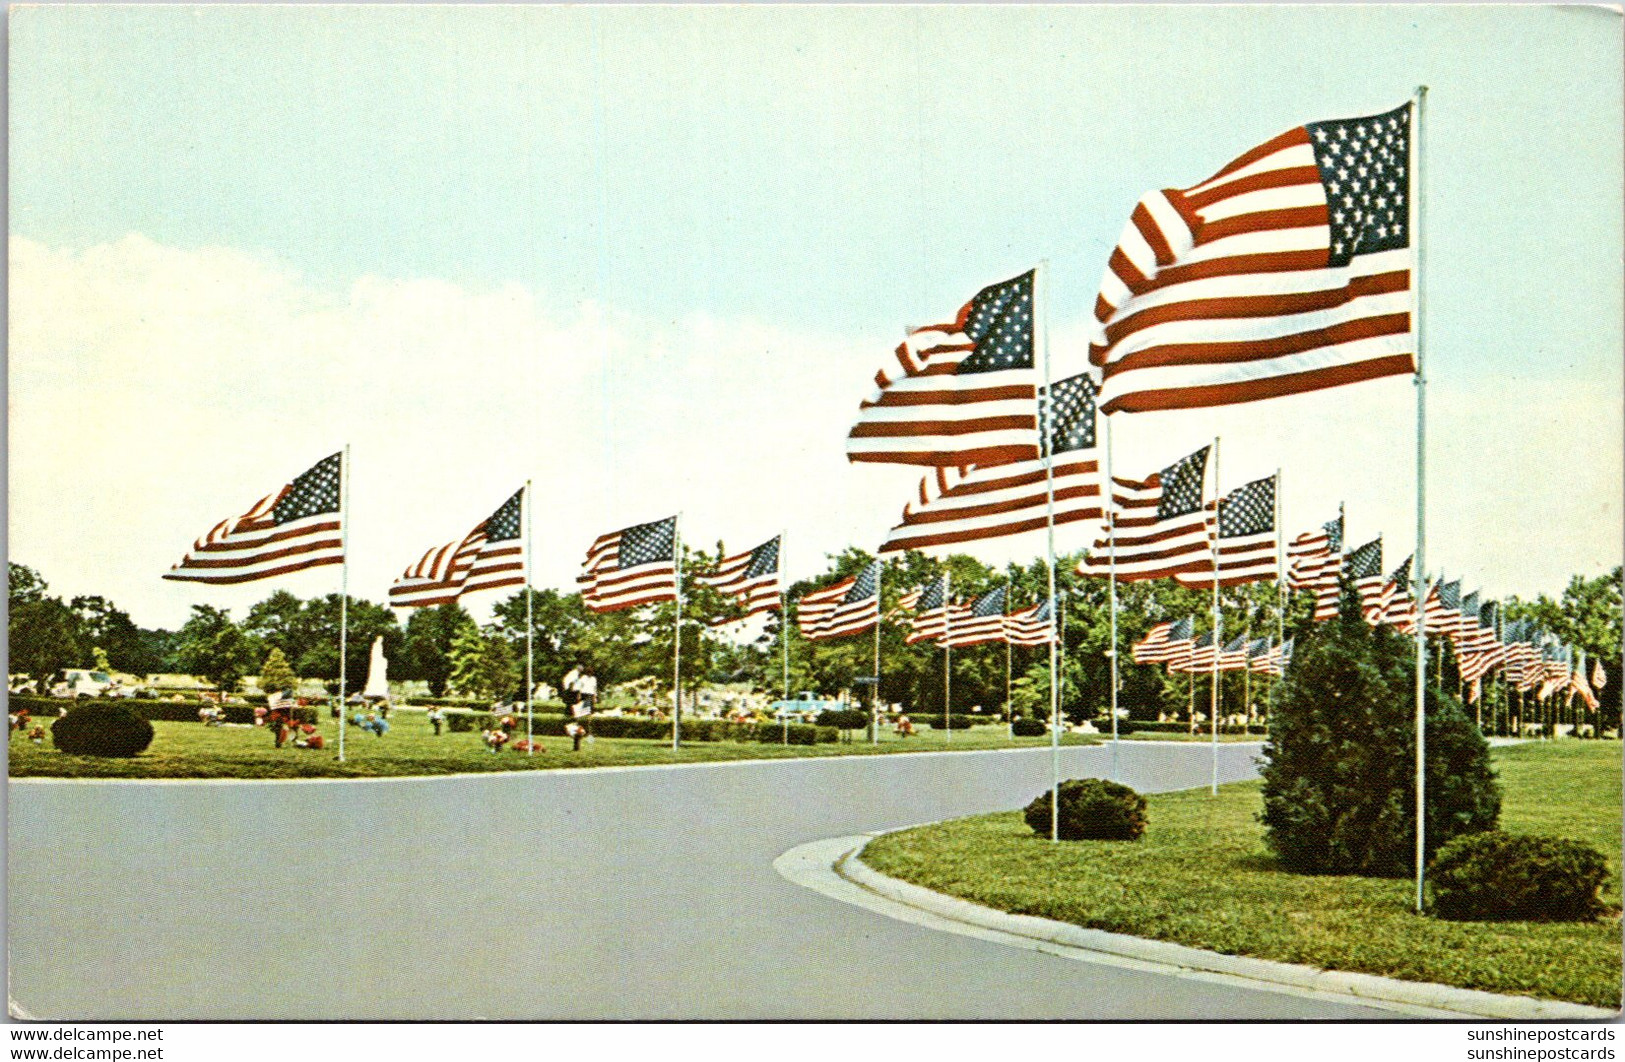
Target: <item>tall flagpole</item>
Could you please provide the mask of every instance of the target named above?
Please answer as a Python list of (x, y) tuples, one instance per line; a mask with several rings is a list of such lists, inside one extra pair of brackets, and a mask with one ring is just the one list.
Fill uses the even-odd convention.
[(1414, 579), (1419, 610), (1416, 627), (1415, 720), (1416, 735), (1415, 794), (1416, 805), (1414, 906), (1419, 914), (1424, 908), (1426, 838), (1425, 833), (1425, 696), (1426, 632), (1420, 611), (1423, 603), (1425, 562), (1425, 504), (1426, 398), (1423, 351), (1423, 306), (1424, 276), (1423, 231), (1421, 222), (1424, 185), (1422, 178), (1423, 149), (1422, 122), (1427, 86), (1417, 87), (1412, 110), (1413, 116), (1411, 131), (1412, 160), (1410, 170), (1412, 274), (1416, 295), (1414, 330), (1416, 362), (1415, 390), (1417, 407), (1416, 466), (1416, 534)]
[(339, 726), (338, 761), (345, 762), (345, 739), (348, 722), (346, 715), (347, 670), (346, 665), (347, 631), (348, 535), (350, 518), (349, 505), (350, 447), (348, 443), (344, 447), (341, 468), (341, 505), (343, 510), (340, 525), (343, 558), (341, 580), (341, 627), (339, 643)]
[(945, 624), (943, 644), (944, 652), (944, 724), (945, 742), (951, 742), (951, 640), (953, 610), (951, 602), (951, 571), (944, 571), (944, 592)]
[(883, 576), (884, 567), (877, 556), (876, 599), (876, 619), (874, 627), (873, 649), (874, 653), (874, 682), (871, 701), (871, 745), (879, 745), (880, 715), (880, 655), (881, 615)]
[(524, 491), (525, 536), (524, 553), (524, 589), (526, 609), (526, 701), (527, 755), (534, 755), (533, 697), (534, 693), (534, 634), (532, 588), (532, 512), (531, 481), (527, 480)]
[(1045, 386), (1040, 407), (1040, 445), (1044, 462), (1046, 486), (1047, 584), (1052, 621), (1055, 625), (1054, 635), (1049, 642), (1052, 771), (1051, 840), (1058, 843), (1060, 763), (1060, 705), (1058, 643), (1061, 636), (1056, 588), (1054, 536), (1055, 532), (1053, 466), (1050, 423), (1052, 410), (1051, 371), (1048, 338), (1048, 261), (1043, 260), (1036, 271), (1035, 300), (1039, 305), (1033, 319), (1042, 326), (1042, 355)]
[[(1010, 639), (1008, 624), (1004, 631), (1004, 639), (1006, 647), (1006, 698), (1004, 704), (1004, 712), (1010, 737), (1014, 739), (1013, 726), (1013, 715), (1011, 699), (1013, 644)], [(1007, 588), (1007, 608), (1013, 608), (1013, 596)]]
[(680, 655), (682, 608), (682, 563), (679, 513), (674, 520), (674, 539), (673, 543), (675, 610), (673, 653), (674, 702), (673, 725), (673, 751), (680, 749), (681, 686), (680, 681)]
[(1215, 437), (1213, 450), (1214, 489), (1215, 493), (1214, 532), (1210, 542), (1213, 570), (1212, 594), (1213, 624), (1213, 658), (1210, 707), (1210, 722), (1212, 759), (1210, 793), (1217, 795), (1219, 766), (1218, 727), (1220, 668), (1223, 640), (1219, 588), (1219, 566), (1218, 537), (1223, 495), (1220, 488), (1219, 465), (1220, 439)]
[(1115, 519), (1113, 474), (1113, 447), (1109, 416), (1106, 419), (1106, 472), (1105, 481), (1109, 556), (1109, 587), (1110, 643), (1108, 653), (1110, 660), (1110, 699), (1112, 742), (1110, 778), (1115, 781), (1119, 775), (1119, 748), (1118, 703), (1119, 699), (1118, 610), (1115, 556)]
[(788, 531), (781, 531), (778, 557), (780, 589), (780, 622), (781, 634), (783, 699), (789, 702), (790, 696), (788, 642), (788, 621), (787, 598), (788, 583), (784, 574), (786, 569), (785, 558), (785, 545)]

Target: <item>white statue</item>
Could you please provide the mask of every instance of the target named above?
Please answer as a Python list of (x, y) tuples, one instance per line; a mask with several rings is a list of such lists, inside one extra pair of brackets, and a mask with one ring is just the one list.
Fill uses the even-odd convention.
[(364, 698), (375, 698), (388, 699), (389, 695), (387, 672), (388, 661), (384, 653), (382, 636), (377, 636), (372, 646), (368, 675), (363, 693)]

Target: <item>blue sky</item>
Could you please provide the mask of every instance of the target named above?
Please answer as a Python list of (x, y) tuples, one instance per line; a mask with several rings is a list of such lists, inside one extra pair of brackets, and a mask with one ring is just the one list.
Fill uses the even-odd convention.
[[(1248, 147), (1301, 122), (1388, 110), (1428, 83), (1427, 315), (1435, 565), (1499, 591), (1530, 593), (1620, 561), (1622, 21), (1606, 8), (1415, 7), (100, 8), (68, 5), (14, 11), (11, 42), (12, 552), (66, 592), (106, 592), (147, 623), (177, 623), (199, 591), (156, 580), (196, 534), (348, 440), (356, 446), (353, 589), (372, 598), (423, 548), (461, 534), (527, 477), (552, 501), (538, 520), (538, 583), (563, 585), (598, 531), (683, 508), (694, 539), (747, 545), (792, 524), (791, 575), (806, 574), (823, 551), (877, 542), (915, 478), (904, 470), (845, 467), (840, 440), (871, 375), (906, 326), (942, 318), (983, 285), (1049, 260), (1056, 358), (1075, 358), (1107, 254), (1143, 191), (1194, 183)], [(1124, 473), (1146, 473), (1221, 432), (1235, 484), (1283, 465), (1288, 533), (1351, 503), (1351, 535), (1384, 531), (1400, 559), (1410, 546), (1412, 396), (1404, 380), (1208, 413), (1144, 415), (1121, 425), (1117, 454)], [(98, 404), (96, 430), (72, 413), (89, 396)], [(259, 585), (220, 599), (237, 607), (270, 591)], [(139, 512), (140, 542), (113, 530)], [(63, 484), (97, 484), (63, 507)]]

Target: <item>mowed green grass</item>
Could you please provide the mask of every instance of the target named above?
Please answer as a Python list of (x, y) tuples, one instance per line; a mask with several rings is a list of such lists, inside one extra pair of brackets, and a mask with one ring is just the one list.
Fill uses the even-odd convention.
[(1596, 923), (1456, 923), (1415, 915), (1411, 880), (1297, 875), (1278, 870), (1262, 841), (1260, 784), (1255, 782), (1225, 786), (1216, 798), (1201, 790), (1149, 796), (1149, 827), (1140, 842), (1052, 842), (1034, 835), (1017, 812), (963, 819), (886, 835), (868, 844), (863, 861), (886, 874), (991, 907), (1227, 953), (1616, 1008), (1621, 995), (1621, 748), (1618, 742), (1565, 741), (1497, 748), (1494, 759), (1504, 793), (1502, 829), (1584, 839), (1606, 854), (1612, 874), (1603, 894), (1616, 913)]
[[(337, 725), (325, 720), (321, 729), (328, 746), (324, 750), (276, 749), (270, 731), (256, 727), (206, 727), (199, 723), (157, 721), (153, 743), (144, 754), (128, 759), (67, 755), (56, 750), (48, 739), (39, 746), (14, 733), (10, 741), (10, 776), (15, 777), (157, 778), (279, 778), (412, 776), (575, 767), (639, 765), (1037, 747), (1048, 745), (1048, 737), (1011, 738), (1003, 725), (984, 725), (952, 733), (927, 729), (905, 739), (886, 731), (878, 745), (870, 745), (856, 732), (852, 741), (812, 746), (727, 742), (687, 742), (676, 752), (664, 740), (596, 739), (573, 753), (568, 737), (539, 737), (542, 749), (532, 756), (509, 748), (493, 754), (484, 747), (479, 732), (433, 734), (422, 712), (398, 711), (391, 714), (391, 731), (380, 738), (351, 726), (346, 735), (345, 762), (336, 760)], [(1069, 734), (1062, 741), (1068, 745), (1093, 744), (1091, 739)], [(522, 721), (515, 738), (524, 736)]]

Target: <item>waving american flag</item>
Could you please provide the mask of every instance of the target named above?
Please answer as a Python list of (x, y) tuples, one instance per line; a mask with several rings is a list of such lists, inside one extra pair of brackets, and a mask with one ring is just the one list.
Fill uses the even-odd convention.
[(344, 540), (341, 522), (343, 452), (327, 457), (289, 483), (256, 501), (244, 514), (223, 520), (194, 542), (192, 549), (162, 577), (172, 580), (220, 584), (234, 584), (278, 576), (313, 567), (344, 563)]

